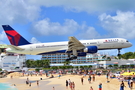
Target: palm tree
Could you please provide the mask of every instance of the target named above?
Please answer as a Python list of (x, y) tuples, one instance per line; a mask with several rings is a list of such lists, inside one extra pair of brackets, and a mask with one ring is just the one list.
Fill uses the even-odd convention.
[(43, 60), (43, 67), (47, 68), (50, 67), (50, 60)]
[(39, 68), (40, 66), (41, 68), (41, 61), (40, 60), (36, 60), (35, 62), (35, 66)]
[(87, 67), (91, 69), (92, 67), (92, 65), (90, 65)]
[(84, 69), (84, 66), (80, 66), (81, 69)]
[(64, 62), (64, 66), (66, 66), (70, 64), (72, 62), (68, 61), (64, 61), (63, 64)]
[(28, 68), (32, 65), (31, 64), (30, 62), (32, 61), (28, 60), (26, 61), (26, 65)]
[(56, 66), (52, 66), (51, 69), (56, 70), (59, 68)]
[(78, 70), (79, 67), (77, 66), (74, 67)]
[(31, 60), (27, 60), (26, 63), (26, 65), (29, 69), (31, 67), (35, 67), (35, 61)]
[(108, 65), (109, 69), (110, 68), (114, 67), (112, 65)]
[(105, 55), (101, 58), (106, 59), (106, 55)]
[(113, 64), (114, 68), (118, 68), (118, 64), (114, 64), (114, 66)]
[(130, 68), (134, 68), (135, 65), (133, 63), (132, 65), (131, 63)]
[(106, 58), (108, 59), (106, 60), (111, 61), (111, 58), (109, 57)]
[(86, 68), (87, 70), (88, 66), (84, 66), (83, 66), (85, 70)]

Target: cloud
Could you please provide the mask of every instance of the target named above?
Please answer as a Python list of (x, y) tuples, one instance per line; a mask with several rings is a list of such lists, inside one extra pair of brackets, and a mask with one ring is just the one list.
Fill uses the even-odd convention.
[(134, 39), (135, 37), (135, 29), (134, 31), (135, 27), (135, 12), (131, 12), (129, 11), (127, 12), (117, 11), (115, 16), (108, 15), (105, 13), (99, 16), (99, 19), (103, 28), (105, 29), (109, 32), (110, 36), (116, 37), (120, 37), (130, 39)]
[(101, 36), (96, 30), (94, 27), (88, 26), (86, 24), (80, 25), (81, 30), (80, 30), (78, 35), (76, 36), (81, 38), (84, 39), (91, 39), (100, 38)]
[(134, 0), (56, 0), (58, 1), (50, 0), (38, 0), (40, 1), (34, 0), (29, 0), (29, 3), (32, 3), (40, 6), (41, 4), (41, 6), (50, 7), (62, 7), (66, 10), (69, 11), (80, 12), (84, 11), (89, 13), (94, 12), (103, 12), (110, 11), (123, 10), (121, 11), (134, 10), (135, 8), (135, 4), (134, 2), (133, 4)]
[(102, 36), (98, 33), (94, 27), (86, 25), (86, 23), (80, 24), (79, 24), (75, 21), (72, 19), (65, 19), (65, 22), (62, 24), (61, 24), (57, 22), (51, 22), (49, 18), (45, 18), (47, 19), (44, 19), (33, 24), (32, 31), (33, 32), (37, 35), (38, 33), (38, 36), (42, 36), (57, 35), (61, 36), (64, 35), (62, 36), (69, 35), (67, 36), (71, 35), (69, 36), (75, 35), (75, 37), (83, 39), (88, 39), (92, 38), (90, 39), (97, 38), (101, 38)]
[(6, 37), (6, 35), (4, 31), (3, 30), (0, 34), (0, 40), (4, 40)]
[(35, 33), (41, 35), (60, 35), (73, 34), (79, 27), (78, 23), (76, 22), (72, 19), (66, 19), (64, 23), (62, 24), (61, 24), (58, 22), (51, 22), (49, 18), (48, 18), (41, 20), (37, 22), (34, 24), (33, 25), (32, 31), (33, 29)]
[(31, 42), (32, 43), (42, 43), (35, 38), (35, 37), (32, 37)]
[(5, 32), (3, 30), (0, 34), (0, 44), (5, 44), (5, 42), (4, 42), (7, 37), (6, 36)]
[(6, 24), (21, 23), (27, 23), (33, 21), (37, 19), (39, 15), (38, 16), (40, 9), (41, 8), (33, 4), (29, 3), (25, 0), (13, 0), (15, 1), (11, 0), (8, 0), (4, 1), (6, 0), (1, 0), (0, 5), (0, 12), (1, 10), (0, 17), (0, 24)]

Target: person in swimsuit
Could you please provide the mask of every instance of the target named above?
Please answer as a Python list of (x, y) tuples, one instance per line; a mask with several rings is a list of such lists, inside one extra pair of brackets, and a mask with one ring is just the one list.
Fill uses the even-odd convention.
[(72, 90), (75, 90), (75, 84), (76, 83), (72, 82)]
[(39, 86), (39, 81), (37, 81), (37, 86)]
[(95, 75), (93, 73), (93, 81), (95, 81)]
[(91, 85), (90, 90), (93, 90), (92, 86)]
[(30, 88), (31, 86), (31, 81), (29, 84)]
[(102, 90), (102, 83), (99, 83), (99, 90)]
[(66, 88), (68, 88), (68, 80), (66, 80)]
[(83, 84), (83, 78), (82, 76), (81, 80), (82, 86)]
[(89, 85), (91, 82), (91, 75), (89, 75), (88, 79)]
[(120, 85), (120, 90), (124, 90), (125, 85), (123, 81), (122, 82)]

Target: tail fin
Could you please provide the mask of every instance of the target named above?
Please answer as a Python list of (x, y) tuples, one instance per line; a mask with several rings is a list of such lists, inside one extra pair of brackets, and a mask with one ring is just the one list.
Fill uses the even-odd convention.
[(30, 44), (27, 40), (22, 37), (22, 36), (11, 27), (8, 25), (2, 25), (3, 28), (11, 44), (17, 46), (23, 45)]

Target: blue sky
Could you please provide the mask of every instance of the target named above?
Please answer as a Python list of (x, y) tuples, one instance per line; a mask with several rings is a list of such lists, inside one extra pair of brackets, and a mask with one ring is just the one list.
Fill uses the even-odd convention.
[[(29, 0), (1, 0), (0, 5), (0, 23), (1, 25), (8, 24), (10, 25), (23, 36), (29, 41), (33, 43), (44, 42), (65, 41), (67, 41), (69, 36), (74, 36), (78, 39), (87, 39), (106, 38), (124, 38), (129, 40), (133, 45), (132, 47), (124, 49), (121, 50), (121, 53), (130, 52), (134, 52), (135, 36), (135, 5), (134, 0), (80, 0)], [(6, 37), (5, 33), (3, 31), (2, 27), (0, 27), (0, 43), (3, 44), (10, 44)], [(109, 50), (105, 51), (99, 51), (103, 53), (105, 52), (108, 53), (112, 55), (116, 55), (117, 54), (117, 50)], [(29, 55), (28, 54), (27, 59), (31, 58), (38, 59), (42, 56), (36, 56)]]

